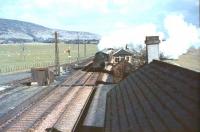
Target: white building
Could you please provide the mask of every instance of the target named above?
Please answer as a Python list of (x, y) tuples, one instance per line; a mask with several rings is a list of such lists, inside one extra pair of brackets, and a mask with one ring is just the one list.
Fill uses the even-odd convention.
[(121, 49), (117, 50), (117, 51), (113, 53), (113, 55), (111, 63), (116, 64), (120, 62), (121, 61), (125, 60), (130, 63), (132, 63), (132, 55), (133, 55), (130, 51), (122, 49)]

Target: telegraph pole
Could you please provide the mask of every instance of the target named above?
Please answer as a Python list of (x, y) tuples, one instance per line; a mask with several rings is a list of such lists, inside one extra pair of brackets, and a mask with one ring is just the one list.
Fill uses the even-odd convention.
[(86, 44), (84, 40), (84, 55), (86, 58)]
[(59, 58), (59, 54), (58, 41), (58, 34), (59, 33), (55, 32), (55, 71), (56, 73), (55, 74), (59, 76), (60, 74), (60, 69)]
[(20, 56), (23, 57), (23, 61), (25, 61), (25, 46), (23, 42), (22, 42), (20, 46), (21, 46), (20, 49), (21, 47)]
[(80, 55), (79, 50), (79, 32), (77, 38), (78, 36), (78, 41), (77, 39), (78, 43), (78, 59), (77, 60), (79, 65), (79, 59)]

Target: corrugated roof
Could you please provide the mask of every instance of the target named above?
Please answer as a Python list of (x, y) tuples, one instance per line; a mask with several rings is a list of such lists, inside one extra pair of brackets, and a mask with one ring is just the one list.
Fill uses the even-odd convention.
[(198, 132), (199, 130), (200, 109), (199, 105), (200, 103), (199, 98), (200, 82), (200, 74), (196, 72), (192, 71), (176, 66), (166, 63), (158, 61), (154, 61), (151, 63), (146, 65), (139, 69), (134, 72), (124, 80), (117, 86), (112, 89), (107, 95), (106, 115), (105, 124), (105, 132), (124, 132), (128, 131), (143, 132), (149, 132), (153, 131), (160, 132), (164, 132), (168, 131), (173, 132)]

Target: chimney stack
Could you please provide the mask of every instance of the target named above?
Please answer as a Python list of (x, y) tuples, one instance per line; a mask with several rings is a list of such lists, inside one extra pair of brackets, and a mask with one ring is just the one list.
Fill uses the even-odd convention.
[(159, 36), (146, 36), (145, 45), (146, 43), (146, 48), (147, 62), (149, 63), (153, 61), (154, 60), (159, 60), (159, 42), (160, 44)]

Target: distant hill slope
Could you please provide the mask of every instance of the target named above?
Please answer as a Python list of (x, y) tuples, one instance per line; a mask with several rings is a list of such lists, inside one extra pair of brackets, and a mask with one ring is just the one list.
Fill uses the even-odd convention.
[(79, 38), (79, 40), (83, 40), (85, 41), (92, 40), (98, 42), (98, 41), (100, 38), (100, 36), (96, 34), (87, 32), (69, 31), (62, 30), (56, 29), (52, 29), (39, 25), (27, 22), (15, 20), (5, 19), (0, 19), (0, 43), (9, 43), (28, 42), (50, 42), (54, 41), (54, 37), (53, 33), (56, 31), (58, 31), (59, 35), (59, 40), (67, 42), (67, 41), (72, 42), (73, 42)]

